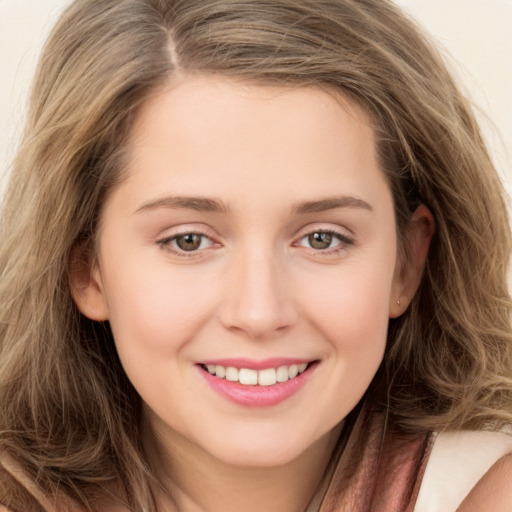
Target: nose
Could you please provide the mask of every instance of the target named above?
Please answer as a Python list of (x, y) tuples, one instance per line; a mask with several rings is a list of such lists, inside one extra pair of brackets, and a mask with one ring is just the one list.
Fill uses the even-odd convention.
[(261, 251), (256, 254), (248, 254), (233, 261), (230, 267), (223, 303), (220, 309), (220, 321), (228, 330), (242, 334), (253, 339), (271, 338), (292, 328), (299, 318), (298, 310), (292, 296), (286, 270), (276, 257), (271, 254)]

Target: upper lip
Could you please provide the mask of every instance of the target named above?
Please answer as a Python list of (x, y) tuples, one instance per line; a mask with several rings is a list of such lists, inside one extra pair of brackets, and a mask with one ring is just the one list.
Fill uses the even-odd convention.
[(308, 358), (280, 357), (276, 358), (269, 358), (261, 360), (257, 360), (241, 358), (234, 358), (212, 359), (203, 360), (197, 363), (203, 365), (216, 365), (226, 367), (245, 368), (247, 369), (260, 370), (268, 368), (277, 368), (281, 366), (289, 366), (295, 364), (300, 365), (298, 364), (310, 363), (314, 361), (314, 359)]

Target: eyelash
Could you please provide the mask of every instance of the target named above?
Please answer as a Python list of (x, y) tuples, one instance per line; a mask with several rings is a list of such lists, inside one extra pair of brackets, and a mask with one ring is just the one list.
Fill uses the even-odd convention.
[[(205, 250), (217, 244), (211, 239), (211, 237), (204, 233), (195, 231), (189, 231), (185, 232), (179, 233), (169, 236), (157, 241), (157, 244), (162, 247), (163, 250), (179, 257), (187, 258), (191, 258), (199, 256), (200, 252)], [(200, 237), (201, 239), (200, 245), (206, 239), (210, 241), (210, 246), (206, 248), (199, 248), (189, 251), (174, 247), (172, 244), (182, 237), (191, 236), (189, 235)]]
[(328, 235), (338, 240), (338, 244), (332, 248), (328, 247), (324, 249), (319, 249), (312, 247), (307, 248), (311, 250), (316, 254), (327, 255), (335, 255), (347, 249), (347, 248), (355, 243), (354, 239), (346, 235), (334, 230), (324, 229), (316, 229), (318, 230), (313, 230), (306, 233), (299, 238), (298, 241), (294, 243), (294, 246), (301, 246), (300, 242), (314, 235)]
[[(188, 232), (178, 233), (164, 238), (155, 242), (165, 251), (179, 257), (186, 258), (198, 257), (203, 251), (220, 244), (216, 243), (210, 236), (204, 233), (195, 231), (186, 231)], [(305, 247), (316, 254), (331, 255), (335, 255), (346, 249), (355, 243), (354, 239), (346, 235), (334, 230), (324, 229), (316, 229), (303, 234), (295, 243), (291, 244), (296, 247), (304, 247), (300, 242), (314, 235), (329, 235), (340, 242), (333, 248), (317, 249), (313, 247)], [(183, 249), (177, 248), (172, 245), (179, 239), (187, 236), (195, 236), (201, 238), (200, 245), (197, 249), (187, 251)], [(205, 239), (209, 240), (210, 245), (204, 249), (200, 247)]]

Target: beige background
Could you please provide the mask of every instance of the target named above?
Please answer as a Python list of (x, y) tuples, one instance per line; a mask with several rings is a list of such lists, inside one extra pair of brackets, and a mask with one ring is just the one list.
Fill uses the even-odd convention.
[[(418, 19), (453, 56), (452, 65), (467, 90), (480, 110), (485, 132), (491, 146), (495, 160), (510, 193), (512, 193), (512, 131), (512, 0), (395, 0)], [(22, 127), (26, 100), (33, 71), (42, 42), (59, 13), (69, 0), (0, 0), (0, 192)]]

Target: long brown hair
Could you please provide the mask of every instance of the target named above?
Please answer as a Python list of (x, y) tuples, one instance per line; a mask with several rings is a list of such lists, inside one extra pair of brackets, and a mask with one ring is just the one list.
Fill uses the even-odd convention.
[[(93, 253), (98, 220), (109, 191), (122, 179), (128, 131), (142, 103), (175, 75), (218, 74), (256, 83), (319, 87), (337, 91), (359, 104), (370, 116), (377, 134), (379, 158), (394, 195), (399, 240), (402, 245), (410, 214), (419, 203), (425, 203), (435, 218), (436, 229), (421, 286), (406, 314), (390, 322), (388, 346), (383, 365), (372, 385), (368, 400), (385, 409), (393, 421), (406, 430), (495, 427), (512, 421), (512, 348), (506, 273), (511, 244), (502, 188), (466, 99), (461, 95), (436, 50), (415, 25), (388, 0), (77, 0), (65, 11), (45, 47), (36, 76), (26, 128), (13, 169), (2, 212), (0, 259), (0, 450), (11, 455), (52, 495), (59, 489), (92, 511), (97, 497), (111, 490), (135, 510), (154, 511), (150, 489), (151, 473), (139, 440), (143, 421), (140, 399), (121, 369), (108, 324), (96, 324), (78, 313), (69, 290), (69, 260), (77, 243)], [(0, 500), (7, 487), (0, 476)]]

